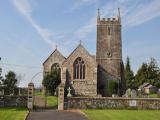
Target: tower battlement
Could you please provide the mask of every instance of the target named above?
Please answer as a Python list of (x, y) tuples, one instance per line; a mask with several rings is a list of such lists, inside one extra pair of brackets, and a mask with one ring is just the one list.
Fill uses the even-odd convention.
[(103, 18), (105, 17), (101, 18), (100, 16), (100, 12), (98, 8), (97, 21), (97, 25), (103, 25), (107, 24), (105, 25), (110, 24), (121, 24), (121, 18), (120, 14), (120, 10), (118, 7), (118, 16), (117, 17), (109, 18)]
[(97, 21), (97, 25), (110, 24), (120, 24), (120, 22), (118, 18), (101, 18)]

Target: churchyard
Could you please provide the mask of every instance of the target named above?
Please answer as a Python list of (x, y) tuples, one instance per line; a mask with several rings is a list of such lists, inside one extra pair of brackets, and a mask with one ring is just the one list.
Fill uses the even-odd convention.
[[(82, 113), (86, 116), (87, 120), (142, 120), (142, 118), (146, 120), (160, 120), (160, 111), (154, 110), (122, 110), (104, 109), (85, 109), (87, 110), (82, 110), (77, 112), (84, 112)], [(29, 111), (25, 108), (18, 108), (12, 107), (14, 108), (0, 108), (0, 116), (1, 120), (24, 120)], [(51, 106), (57, 106), (57, 97), (53, 96), (50, 96), (46, 99), (48, 99), (48, 105)]]

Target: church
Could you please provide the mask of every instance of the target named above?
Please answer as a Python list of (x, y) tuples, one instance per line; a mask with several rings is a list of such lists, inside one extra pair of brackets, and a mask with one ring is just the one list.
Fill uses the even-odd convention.
[(112, 94), (116, 94), (120, 96), (124, 93), (125, 89), (124, 71), (124, 67), (122, 59), (122, 51), (121, 28), (121, 21), (120, 10), (118, 10), (118, 14), (119, 15), (114, 18), (101, 18), (100, 14), (98, 9), (97, 20), (97, 30), (96, 51), (96, 55), (91, 55), (84, 46), (80, 43), (70, 55), (66, 58), (62, 55), (60, 51), (56, 48), (51, 55), (47, 58), (43, 64), (44, 74), (44, 76), (51, 71), (55, 69), (60, 69), (61, 71), (61, 84), (68, 84), (71, 88), (75, 95), (80, 96), (90, 96), (94, 97), (95, 96), (100, 95), (104, 97), (107, 96), (111, 96)]

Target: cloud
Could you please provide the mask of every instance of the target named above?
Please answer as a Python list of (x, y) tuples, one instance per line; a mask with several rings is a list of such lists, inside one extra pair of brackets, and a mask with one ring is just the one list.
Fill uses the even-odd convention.
[(32, 17), (31, 14), (32, 14), (32, 10), (31, 6), (28, 1), (29, 0), (13, 0), (13, 3), (17, 10), (30, 22), (33, 27), (46, 43), (48, 43), (51, 47), (55, 47), (55, 44), (53, 40), (51, 40), (53, 36), (53, 32), (52, 32), (49, 30), (45, 28), (44, 28), (37, 23)]
[(75, 0), (74, 4), (73, 5), (67, 12), (67, 13), (72, 12), (77, 9), (85, 5), (98, 4), (96, 3), (100, 0)]
[(140, 6), (137, 6), (135, 10), (129, 12), (132, 14), (129, 15), (128, 13), (125, 17), (124, 15), (125, 18), (124, 19), (126, 23), (124, 24), (128, 27), (131, 27), (139, 25), (149, 21), (160, 16), (160, 1), (158, 0), (151, 0), (153, 1), (145, 4), (144, 3), (139, 5)]
[(64, 36), (67, 37), (64, 34), (64, 33), (53, 32), (46, 28), (44, 28), (36, 22), (36, 21), (32, 16), (32, 8), (28, 1), (29, 0), (13, 0), (13, 4), (18, 11), (29, 21), (33, 28), (35, 28), (35, 29), (40, 36), (41, 36), (42, 40), (53, 48), (55, 48), (58, 44), (58, 50), (59, 48), (61, 52), (66, 56), (70, 53), (70, 47), (74, 47), (72, 46), (76, 44), (75, 40), (73, 43), (73, 37), (72, 39), (66, 38), (64, 40)]
[[(117, 8), (119, 7), (121, 8), (122, 18), (122, 24), (124, 28), (124, 29), (128, 29), (128, 28), (137, 26), (147, 22), (158, 17), (160, 17), (160, 1), (158, 0), (147, 1), (145, 0), (141, 1), (137, 0), (131, 1), (133, 0), (116, 0), (114, 1), (107, 1), (106, 4), (100, 7), (101, 9), (101, 17), (113, 17), (117, 16)], [(96, 13), (87, 23), (86, 25), (80, 27), (75, 33), (78, 37), (83, 38), (87, 37), (87, 35), (95, 30), (96, 24)], [(94, 11), (95, 13), (97, 12), (95, 11)]]
[(96, 18), (94, 18), (90, 20), (89, 24), (86, 25), (81, 27), (82, 28), (80, 28), (75, 32), (75, 36), (76, 36), (80, 39), (82, 39), (86, 37), (91, 31), (92, 33), (92, 30), (94, 30), (96, 26)]

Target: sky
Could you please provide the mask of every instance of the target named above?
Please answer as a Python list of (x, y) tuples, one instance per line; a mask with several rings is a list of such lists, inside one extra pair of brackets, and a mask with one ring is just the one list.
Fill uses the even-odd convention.
[(2, 59), (0, 62), (3, 72), (3, 77), (8, 71), (12, 70), (15, 71), (18, 77), (19, 81), (18, 86), (26, 86), (31, 80), (37, 85), (35, 86), (40, 86), (42, 81), (43, 63), (46, 59), (54, 50), (57, 46), (58, 50), (66, 57), (75, 49), (81, 40), (86, 49), (92, 54), (96, 54), (96, 21), (97, 9), (100, 8), (100, 13), (101, 17), (116, 17), (118, 13), (118, 7), (121, 11), (122, 23), (122, 36), (123, 56), (124, 64), (127, 56), (130, 56), (131, 66), (135, 74), (142, 62), (149, 62), (150, 58), (153, 57), (157, 60), (159, 66), (160, 64), (160, 4), (160, 0), (0, 0), (0, 56)]

